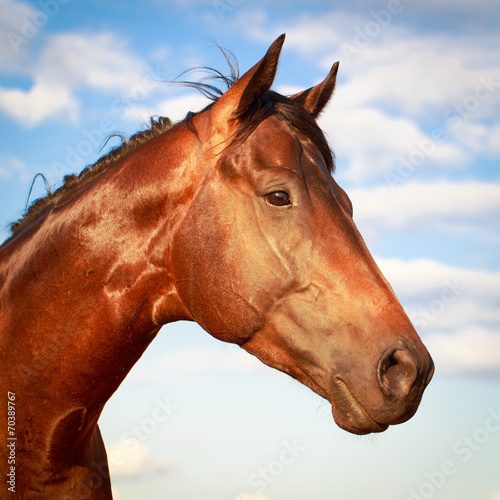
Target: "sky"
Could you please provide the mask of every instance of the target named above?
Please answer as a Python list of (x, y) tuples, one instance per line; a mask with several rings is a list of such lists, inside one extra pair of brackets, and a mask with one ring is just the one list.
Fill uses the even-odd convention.
[[(235, 347), (215, 340), (193, 323), (181, 322), (165, 326), (104, 409), (100, 424), (108, 452), (116, 500), (166, 499), (203, 500), (500, 500), (500, 33), (500, 7), (495, 0), (424, 0), (350, 1), (146, 0), (142, 2), (87, 0), (0, 1), (0, 238), (9, 237), (9, 224), (22, 215), (34, 175), (42, 172), (54, 189), (65, 176), (95, 162), (114, 143), (111, 134), (127, 136), (146, 127), (150, 116), (168, 116), (176, 121), (207, 104), (195, 91), (169, 83), (186, 70), (201, 65), (227, 69), (216, 43), (235, 53), (243, 72), (258, 61), (278, 34), (287, 33), (274, 89), (288, 95), (322, 81), (334, 61), (341, 61), (335, 97), (319, 121), (337, 157), (336, 179), (352, 199), (356, 223), (374, 257), (397, 294), (434, 359), (437, 371), (414, 418), (377, 436), (357, 437), (340, 430), (333, 422), (328, 404), (309, 390)], [(29, 200), (45, 194), (45, 183), (38, 177)]]

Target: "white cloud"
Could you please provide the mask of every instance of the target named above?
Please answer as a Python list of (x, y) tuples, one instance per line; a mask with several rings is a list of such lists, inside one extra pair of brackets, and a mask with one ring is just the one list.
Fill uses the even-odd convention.
[(33, 79), (32, 86), (26, 90), (18, 88), (0, 88), (0, 110), (27, 126), (34, 126), (50, 119), (61, 119), (75, 123), (79, 117), (80, 107), (77, 92), (83, 88), (87, 88), (102, 92), (112, 92), (118, 95), (130, 95), (133, 102), (144, 100), (149, 93), (157, 88), (161, 77), (149, 68), (141, 58), (129, 52), (125, 40), (110, 32), (92, 34), (80, 33), (64, 33), (51, 36), (41, 52), (38, 61), (22, 69)]
[(341, 87), (333, 105), (326, 110), (319, 120), (319, 124), (327, 134), (338, 158), (348, 162), (348, 166), (339, 173), (339, 178), (358, 183), (371, 179), (397, 173), (401, 170), (405, 173), (409, 169), (419, 169), (438, 165), (442, 167), (453, 168), (464, 165), (469, 157), (462, 147), (445, 143), (437, 143), (421, 130), (416, 122), (408, 118), (390, 116), (385, 112), (372, 106), (348, 108), (336, 104), (343, 99), (343, 91)]
[[(399, 30), (389, 30), (386, 36), (374, 39), (368, 46), (360, 50), (356, 57), (341, 61), (342, 74), (348, 77), (346, 84), (349, 90), (345, 97), (349, 106), (367, 103), (383, 105), (394, 113), (418, 117), (427, 116), (437, 110), (442, 112), (450, 106), (468, 104), (463, 101), (475, 93), (477, 86), (486, 85), (483, 92), (479, 92), (483, 104), (473, 111), (476, 116), (494, 116), (491, 108), (500, 106), (500, 94), (498, 84), (500, 65), (500, 55), (491, 48), (499, 44), (499, 36), (485, 35), (481, 38), (455, 35), (425, 35)], [(326, 70), (332, 62), (328, 57), (323, 63)], [(493, 77), (488, 85), (488, 77)], [(443, 120), (442, 115), (438, 115), (438, 119)]]
[[(428, 259), (419, 259), (408, 261), (398, 259), (378, 257), (376, 262), (400, 298), (416, 312), (420, 309), (434, 309), (428, 306), (435, 301), (441, 301), (446, 307), (441, 312), (438, 304), (432, 321), (439, 329), (452, 328), (473, 322), (478, 324), (482, 322), (500, 326), (500, 272), (464, 268), (448, 265)], [(448, 313), (458, 314), (458, 318), (454, 321)]]
[(364, 229), (374, 231), (380, 226), (396, 228), (411, 227), (425, 224), (427, 229), (433, 228), (447, 231), (453, 224), (462, 225), (471, 224), (475, 227), (484, 217), (492, 217), (500, 212), (500, 184), (491, 182), (472, 181), (454, 182), (445, 180), (427, 183), (416, 181), (405, 182), (401, 179), (402, 184), (395, 187), (388, 185), (379, 185), (372, 188), (352, 188), (347, 190), (354, 207), (354, 218), (357, 224)]
[(149, 449), (145, 444), (135, 440), (131, 446), (130, 440), (115, 443), (108, 447), (107, 452), (108, 460), (111, 474), (113, 478), (121, 478), (132, 479), (145, 477), (168, 473), (171, 471), (172, 465), (168, 459), (162, 458), (152, 457)]
[(407, 261), (401, 259), (376, 257), (377, 263), (395, 289), (406, 297), (417, 297), (421, 295), (436, 292), (444, 286), (446, 281), (455, 280), (468, 289), (473, 288), (474, 295), (480, 300), (484, 300), (489, 296), (496, 296), (500, 301), (500, 272), (477, 269), (471, 269), (454, 266), (428, 259), (418, 259)]
[[(339, 82), (334, 102), (326, 111), (321, 122), (332, 142), (339, 158), (348, 162), (347, 170), (342, 172), (346, 179), (355, 182), (365, 181), (396, 167), (411, 155), (418, 159), (418, 167), (460, 168), (470, 164), (476, 154), (497, 157), (500, 153), (500, 144), (496, 134), (500, 104), (500, 54), (496, 48), (500, 42), (498, 33), (485, 31), (473, 34), (418, 32), (399, 20), (398, 14), (393, 14), (387, 25), (377, 20), (368, 6), (356, 14), (340, 10), (318, 14), (303, 14), (286, 24), (273, 21), (262, 14), (245, 26), (240, 18), (238, 26), (244, 25), (249, 38), (260, 41), (268, 41), (283, 31), (288, 32), (285, 50), (294, 50), (309, 62), (316, 60), (325, 73), (336, 59), (340, 60)], [(432, 150), (420, 162), (422, 143)], [(433, 134), (443, 129), (444, 139), (435, 140)], [(404, 6), (400, 19), (406, 15)], [(246, 12), (238, 14), (242, 19)]]
[[(399, 34), (382, 43), (374, 43), (363, 50), (358, 59), (341, 65), (341, 78), (333, 105), (328, 108), (322, 120), (323, 126), (333, 141), (339, 157), (347, 159), (349, 164), (345, 177), (358, 182), (397, 167), (404, 161), (417, 168), (442, 167), (462, 167), (470, 163), (473, 154), (497, 156), (500, 148), (494, 133), (498, 125), (498, 113), (500, 109), (500, 57), (483, 47), (499, 45), (486, 37), (479, 46), (476, 40), (429, 37)], [(331, 64), (332, 58), (328, 56), (325, 68)], [(420, 125), (427, 122), (427, 130)], [(347, 81), (341, 79), (347, 75)]]
[(5, 67), (6, 63), (9, 67), (14, 60), (24, 55), (29, 39), (25, 36), (26, 24), (26, 20), (30, 19), (36, 11), (34, 7), (22, 1), (4, 0), (0, 0), (0, 11), (3, 13), (0, 17), (0, 64)]
[(190, 111), (196, 112), (199, 111), (209, 104), (208, 100), (200, 94), (193, 92), (188, 95), (178, 97), (161, 101), (155, 107), (158, 114), (169, 117), (173, 121), (182, 120), (186, 115)]
[(439, 372), (447, 374), (480, 373), (500, 373), (500, 272), (460, 268), (425, 259), (410, 261), (377, 258), (379, 266), (401, 300), (416, 329), (423, 339), (435, 361)]
[(377, 261), (383, 273), (405, 305), (417, 329), (424, 334), (434, 331), (453, 333), (467, 326), (486, 327), (500, 330), (500, 272), (459, 268), (427, 259), (408, 261), (378, 258)]
[(63, 85), (55, 86), (40, 82), (37, 82), (27, 91), (19, 89), (6, 89), (0, 88), (0, 110), (26, 126), (35, 126), (48, 119), (59, 118), (63, 118), (63, 121), (76, 122), (78, 117), (78, 113), (79, 105), (75, 97), (71, 94), (71, 90)]
[[(405, 115), (420, 116), (432, 106), (459, 103), (480, 84), (480, 78), (495, 74), (499, 79), (500, 55), (496, 49), (500, 40), (499, 34), (485, 32), (473, 35), (433, 33), (423, 34), (397, 23), (398, 15), (393, 14), (386, 25), (374, 17), (373, 10), (366, 9), (366, 15), (355, 14), (340, 10), (318, 14), (303, 14), (296, 17), (292, 22), (274, 25), (264, 14), (256, 17), (253, 23), (246, 24), (241, 22), (250, 38), (263, 42), (282, 32), (287, 32), (286, 49), (294, 49), (310, 61), (313, 56), (327, 71), (335, 60), (340, 59), (340, 78), (350, 90), (344, 97), (348, 102), (347, 106), (381, 103)], [(496, 95), (496, 105), (500, 104), (498, 84), (491, 93)], [(494, 116), (490, 104), (481, 111)], [(354, 53), (349, 52), (348, 47), (353, 47)], [(378, 29), (372, 29), (378, 22)]]
[(495, 332), (475, 327), (461, 330), (452, 335), (436, 333), (426, 336), (425, 343), (436, 364), (436, 373), (448, 375), (499, 373), (500, 369), (500, 331)]
[(83, 33), (65, 33), (52, 36), (42, 52), (37, 70), (37, 77), (41, 80), (48, 83), (64, 84), (70, 88), (87, 87), (100, 90), (116, 92), (129, 90), (139, 83), (145, 68), (145, 63), (137, 56), (130, 53), (125, 40), (111, 32), (89, 34)]
[(500, 122), (487, 125), (476, 122), (467, 122), (463, 121), (453, 135), (453, 140), (467, 147), (472, 152), (476, 154), (485, 154), (491, 157), (496, 158), (500, 157)]

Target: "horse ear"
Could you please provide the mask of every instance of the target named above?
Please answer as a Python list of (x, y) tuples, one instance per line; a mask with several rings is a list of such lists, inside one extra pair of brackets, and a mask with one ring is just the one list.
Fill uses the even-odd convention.
[(216, 102), (213, 107), (211, 114), (211, 125), (216, 127), (216, 131), (226, 136), (230, 135), (230, 123), (242, 115), (252, 102), (262, 96), (270, 89), (275, 77), (280, 53), (285, 38), (285, 34), (283, 34), (275, 40), (268, 50), (265, 56), (226, 91)]
[(332, 95), (335, 87), (336, 80), (339, 64), (337, 61), (331, 69), (324, 81), (315, 86), (291, 96), (291, 99), (303, 107), (316, 119), (325, 107)]

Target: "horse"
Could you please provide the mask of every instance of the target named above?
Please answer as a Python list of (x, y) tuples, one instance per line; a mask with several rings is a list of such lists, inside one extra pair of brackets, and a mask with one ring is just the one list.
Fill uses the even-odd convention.
[(217, 340), (236, 344), (271, 367), (288, 374), (330, 402), (334, 421), (343, 429), (359, 435), (383, 431), (412, 417), (432, 376), (433, 361), (395, 295), (375, 263), (353, 221), (352, 203), (334, 179), (334, 155), (316, 120), (333, 95), (339, 63), (335, 63), (322, 83), (288, 97), (271, 90), (285, 34), (271, 44), (265, 56), (204, 109), (174, 124), (165, 118), (153, 120), (151, 128), (139, 133), (77, 175), (67, 176), (59, 189), (36, 201), (12, 228), (12, 234), (0, 248), (0, 355), (2, 398), (8, 396), (9, 426), (0, 425), (2, 471), (6, 465), (17, 499), (112, 499), (105, 447), (97, 423), (104, 406), (164, 324), (180, 320), (194, 321)]

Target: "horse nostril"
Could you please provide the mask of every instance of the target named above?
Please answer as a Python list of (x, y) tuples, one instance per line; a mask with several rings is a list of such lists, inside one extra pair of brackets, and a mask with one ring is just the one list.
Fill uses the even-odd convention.
[(418, 371), (415, 361), (409, 352), (404, 347), (399, 347), (390, 351), (381, 358), (378, 368), (378, 379), (381, 390), (388, 399), (403, 398), (407, 396), (414, 384), (417, 377)]

